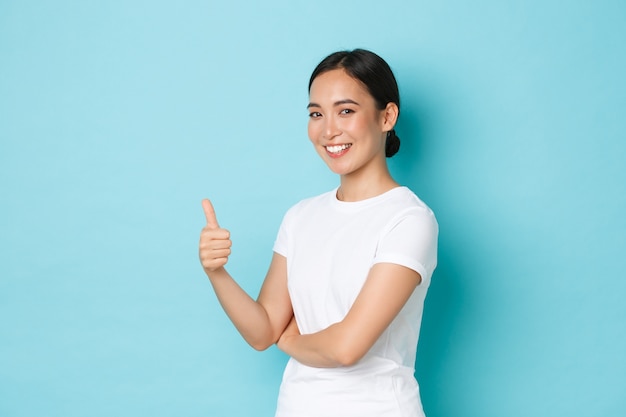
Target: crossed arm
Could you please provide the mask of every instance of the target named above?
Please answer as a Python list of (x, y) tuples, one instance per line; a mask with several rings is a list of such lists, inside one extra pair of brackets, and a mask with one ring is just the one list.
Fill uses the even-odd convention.
[(269, 270), (257, 300), (250, 298), (222, 268), (209, 276), (219, 300), (226, 312), (246, 341), (256, 350), (264, 350), (276, 342), (280, 349), (300, 362), (313, 367), (332, 367), (349, 366), (359, 361), (367, 352), (400, 311), (421, 279), (418, 273), (408, 268), (393, 264), (381, 263), (373, 266), (363, 287), (353, 305), (344, 319), (317, 333), (301, 335), (294, 319), (290, 300), (287, 289), (287, 277), (286, 258), (278, 254), (274, 254)]
[(228, 231), (219, 227), (212, 207), (207, 199), (203, 204), (208, 223), (202, 232), (200, 242), (200, 259), (207, 275), (224, 310), (243, 337), (254, 349), (263, 350), (276, 343), (280, 349), (300, 362), (313, 367), (336, 367), (353, 365), (363, 357), (393, 320), (422, 279), (418, 273), (400, 265), (385, 263), (375, 264), (371, 269), (364, 285), (348, 313), (344, 319), (317, 333), (301, 335), (293, 318), (293, 311), (287, 287), (287, 263), (285, 257), (275, 253), (257, 300), (252, 299), (236, 282), (224, 268), (230, 253), (231, 242)]
[(363, 287), (353, 305), (344, 319), (317, 333), (301, 335), (293, 319), (278, 341), (278, 347), (286, 353), (302, 363), (314, 367), (329, 367), (350, 366), (359, 361), (369, 350), (402, 308), (415, 288), (421, 281), (420, 275), (411, 269), (395, 264), (380, 263), (373, 266)]

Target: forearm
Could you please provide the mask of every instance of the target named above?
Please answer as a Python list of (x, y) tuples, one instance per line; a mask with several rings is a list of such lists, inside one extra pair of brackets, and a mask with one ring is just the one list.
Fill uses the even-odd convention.
[(296, 325), (290, 324), (280, 338), (278, 344), (279, 348), (303, 364), (314, 367), (336, 367), (353, 365), (363, 358), (394, 319), (421, 280), (420, 274), (412, 270), (395, 264), (376, 264), (372, 268), (366, 282), (347, 315), (340, 321), (317, 333), (301, 335)]
[(308, 366), (322, 368), (332, 368), (352, 365), (357, 362), (363, 356), (366, 350), (350, 342), (344, 323), (336, 323), (317, 333), (301, 335), (299, 333), (283, 334), (279, 340), (278, 347), (299, 362)]
[(233, 279), (224, 268), (231, 253), (230, 231), (219, 227), (213, 206), (209, 200), (205, 199), (202, 203), (207, 223), (200, 234), (199, 251), (199, 258), (205, 272), (209, 278), (219, 301), (227, 315), (244, 338), (251, 346), (258, 350), (263, 350), (275, 343), (282, 333), (293, 314), (287, 287), (287, 274), (286, 259), (282, 256), (275, 253), (264, 281), (258, 300), (252, 299)]
[(269, 317), (264, 307), (248, 295), (237, 283), (224, 268), (220, 268), (214, 271), (207, 272), (207, 274), (219, 301), (224, 310), (244, 339), (254, 348), (262, 351), (276, 342), (277, 336), (273, 332)]

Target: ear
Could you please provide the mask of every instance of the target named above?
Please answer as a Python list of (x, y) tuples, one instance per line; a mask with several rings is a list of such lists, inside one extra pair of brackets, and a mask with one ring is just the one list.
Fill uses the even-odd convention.
[(386, 132), (392, 130), (396, 124), (399, 112), (398, 106), (393, 102), (388, 103), (383, 111), (382, 126), (382, 130)]

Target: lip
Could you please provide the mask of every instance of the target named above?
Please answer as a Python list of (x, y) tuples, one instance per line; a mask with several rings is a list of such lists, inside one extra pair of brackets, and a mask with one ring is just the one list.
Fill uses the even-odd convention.
[(348, 145), (346, 148), (334, 153), (329, 151), (327, 146), (324, 146), (324, 150), (325, 149), (328, 156), (332, 158), (338, 158), (346, 154), (351, 148), (352, 144), (346, 143), (348, 144), (337, 144), (332, 146), (335, 146)]

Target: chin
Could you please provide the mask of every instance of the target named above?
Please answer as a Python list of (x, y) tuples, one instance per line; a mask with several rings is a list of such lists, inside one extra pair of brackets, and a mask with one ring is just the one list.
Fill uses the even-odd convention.
[(327, 165), (331, 172), (338, 175), (346, 175), (352, 172), (352, 171), (349, 167), (343, 166), (337, 164), (333, 164), (332, 161), (330, 162), (326, 162)]

